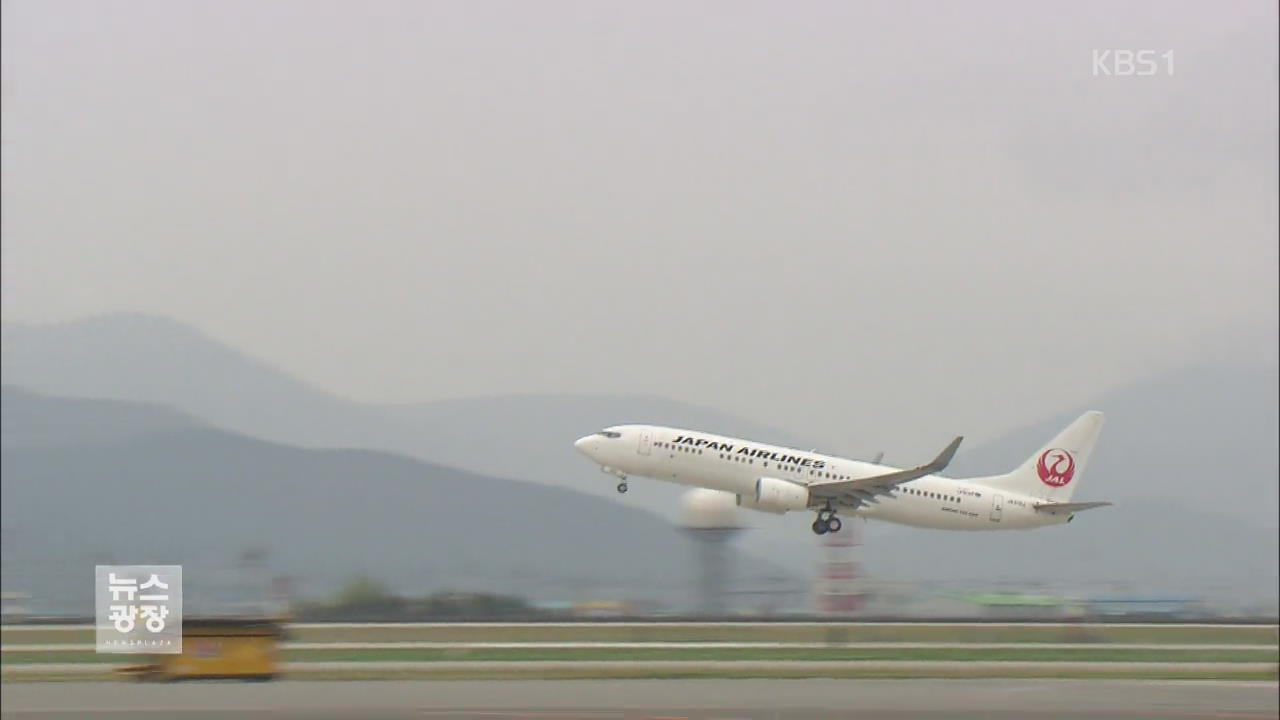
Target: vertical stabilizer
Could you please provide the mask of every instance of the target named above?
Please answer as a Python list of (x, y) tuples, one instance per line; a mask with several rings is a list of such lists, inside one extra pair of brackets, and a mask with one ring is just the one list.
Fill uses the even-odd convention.
[(1054, 502), (1065, 502), (1069, 501), (1082, 475), (1104, 423), (1103, 413), (1090, 410), (1079, 417), (1014, 471), (1001, 476), (982, 478), (976, 481), (994, 488), (1004, 489)]

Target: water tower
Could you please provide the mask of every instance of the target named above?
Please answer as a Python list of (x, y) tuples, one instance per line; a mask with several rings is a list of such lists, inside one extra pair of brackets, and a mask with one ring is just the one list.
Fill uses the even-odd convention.
[(731, 493), (697, 487), (683, 494), (679, 523), (681, 530), (695, 541), (697, 578), (697, 613), (705, 615), (715, 616), (727, 614), (728, 609), (729, 584), (732, 577), (730, 541), (743, 529), (738, 519), (737, 498)]

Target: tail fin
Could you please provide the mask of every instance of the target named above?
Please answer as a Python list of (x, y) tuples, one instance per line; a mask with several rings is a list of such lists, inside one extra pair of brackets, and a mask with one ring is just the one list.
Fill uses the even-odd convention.
[(1096, 411), (1090, 411), (1083, 414), (1011, 473), (982, 479), (982, 484), (1056, 502), (1065, 502), (1069, 501), (1086, 465), (1104, 423), (1103, 413)]

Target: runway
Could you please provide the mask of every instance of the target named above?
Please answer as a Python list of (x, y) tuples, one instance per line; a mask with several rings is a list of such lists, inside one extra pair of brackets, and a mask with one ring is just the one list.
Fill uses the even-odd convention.
[(205, 719), (269, 715), (280, 718), (509, 718), (549, 720), (729, 719), (820, 720), (855, 717), (864, 720), (901, 720), (924, 717), (951, 720), (975, 718), (1007, 719), (1231, 718), (1247, 720), (1278, 717), (1276, 682), (1164, 681), (966, 680), (812, 680), (697, 680), (345, 682), (207, 683), (164, 685), (113, 683), (53, 683), (7, 684), (3, 690), (3, 717), (55, 719), (87, 716)]

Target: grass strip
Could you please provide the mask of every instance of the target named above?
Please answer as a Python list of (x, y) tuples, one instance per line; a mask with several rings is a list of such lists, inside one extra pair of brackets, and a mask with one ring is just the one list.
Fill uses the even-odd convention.
[[(289, 639), (294, 642), (754, 642), (835, 643), (866, 642), (1044, 642), (1211, 644), (1275, 644), (1280, 637), (1275, 626), (1229, 627), (1182, 627), (1153, 625), (1134, 627), (1080, 626), (980, 626), (840, 624), (822, 625), (631, 625), (586, 624), (566, 626), (511, 626), (507, 625), (403, 627), (290, 627)], [(77, 628), (65, 630), (7, 629), (0, 634), (0, 641), (7, 645), (24, 643), (43, 644), (95, 642), (92, 629)]]

